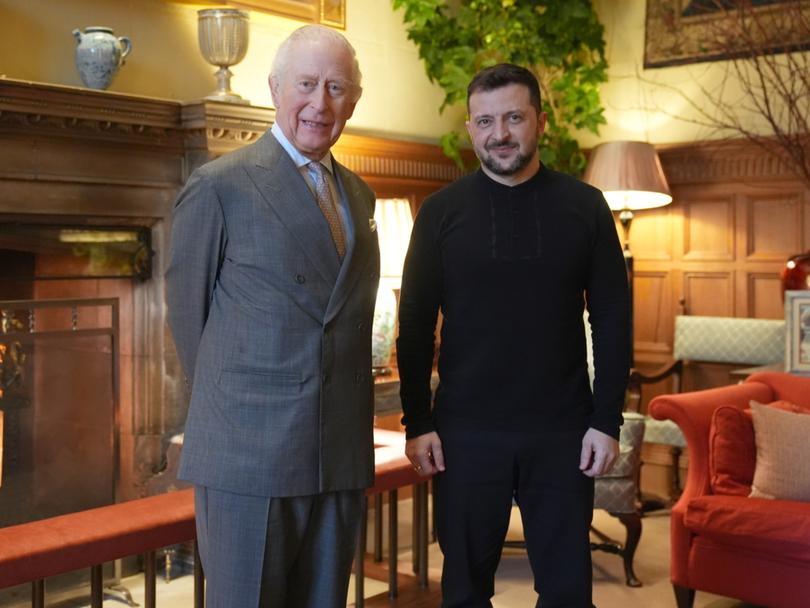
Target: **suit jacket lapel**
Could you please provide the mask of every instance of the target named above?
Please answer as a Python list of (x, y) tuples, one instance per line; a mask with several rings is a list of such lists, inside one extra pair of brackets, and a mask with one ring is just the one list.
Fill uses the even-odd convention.
[(253, 145), (256, 151), (254, 164), (246, 168), (250, 177), (265, 200), (274, 210), (285, 227), (293, 234), (300, 244), (302, 249), (324, 279), (333, 285), (337, 280), (341, 265), (331, 237), (327, 223), (304, 179), (293, 162), (272, 134), (268, 131)]
[[(340, 310), (360, 277), (369, 257), (375, 249), (377, 234), (371, 230), (370, 221), (373, 217), (374, 208), (373, 201), (366, 192), (362, 190), (357, 182), (357, 178), (344, 167), (333, 159), (339, 186), (343, 191), (348, 204), (354, 229), (354, 237), (340, 270), (335, 288), (328, 304), (324, 322), (328, 323)], [(379, 273), (379, 263), (372, 272)]]

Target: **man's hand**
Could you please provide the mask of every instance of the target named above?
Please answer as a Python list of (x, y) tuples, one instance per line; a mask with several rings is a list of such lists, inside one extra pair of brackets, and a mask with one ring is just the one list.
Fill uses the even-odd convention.
[(607, 473), (612, 467), (619, 455), (619, 442), (610, 436), (593, 428), (589, 428), (583, 438), (580, 464), (579, 468), (586, 476), (593, 477)]
[(441, 471), (445, 470), (444, 461), (440, 438), (436, 432), (431, 432), (406, 440), (405, 453), (407, 457), (412, 463), (418, 474), (422, 476), (429, 476)]

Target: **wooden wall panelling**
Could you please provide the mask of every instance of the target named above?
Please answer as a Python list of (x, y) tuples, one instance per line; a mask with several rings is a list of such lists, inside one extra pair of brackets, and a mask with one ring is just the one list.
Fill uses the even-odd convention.
[(671, 309), (673, 288), (671, 274), (668, 268), (664, 267), (658, 270), (643, 270), (635, 272), (633, 289), (634, 331), (634, 338), (637, 362), (654, 361), (660, 363), (667, 360), (672, 349), (673, 329)]
[(782, 262), (801, 247), (802, 235), (802, 193), (798, 191), (786, 193), (768, 192), (747, 194), (741, 197), (745, 213), (744, 223), (746, 231), (744, 258), (749, 261), (771, 261)]
[(683, 289), (686, 311), (689, 315), (710, 316), (734, 316), (734, 291), (735, 276), (733, 271), (727, 270), (708, 271), (686, 269), (683, 274)]
[(674, 204), (661, 208), (637, 211), (634, 217), (630, 234), (630, 247), (636, 262), (659, 261), (671, 261), (673, 257), (673, 216), (678, 212)]
[[(708, 144), (682, 144), (658, 148), (673, 195), (673, 204), (669, 207), (664, 221), (669, 223), (672, 240), (670, 260), (661, 253), (666, 231), (640, 214), (633, 225), (632, 248), (636, 258), (635, 300), (635, 337), (636, 365), (644, 371), (654, 371), (663, 355), (667, 360), (672, 354), (659, 352), (671, 348), (675, 315), (680, 314), (783, 318), (779, 273), (789, 255), (810, 249), (810, 191), (785, 166), (754, 146), (737, 141)], [(690, 391), (737, 382), (729, 373), (739, 365), (704, 363), (687, 365), (682, 390)], [(642, 467), (642, 490), (665, 494), (669, 482), (662, 478), (656, 485), (654, 477), (669, 472), (669, 451), (652, 454), (646, 445), (641, 457), (647, 466)], [(653, 396), (672, 391), (670, 383), (643, 386), (642, 410)], [(669, 294), (658, 291), (668, 285)]]
[(671, 314), (673, 286), (671, 276), (674, 242), (673, 217), (678, 211), (672, 206), (636, 212), (630, 237), (635, 266), (635, 272), (633, 290), (635, 359), (637, 366), (651, 360), (657, 363), (665, 361), (671, 351), (672, 333)]
[(810, 192), (805, 191), (803, 197), (802, 211), (803, 221), (803, 242), (800, 251), (806, 251), (810, 249)]
[(745, 290), (746, 316), (750, 317), (768, 319), (784, 319), (784, 310), (781, 295), (781, 284), (778, 272), (749, 272), (741, 271), (744, 275), (743, 280), (738, 281), (738, 284), (743, 284)]
[(735, 227), (735, 208), (733, 195), (728, 195), (722, 198), (710, 199), (696, 198), (683, 201), (684, 225), (683, 241), (684, 245), (684, 261), (730, 261), (734, 259)]

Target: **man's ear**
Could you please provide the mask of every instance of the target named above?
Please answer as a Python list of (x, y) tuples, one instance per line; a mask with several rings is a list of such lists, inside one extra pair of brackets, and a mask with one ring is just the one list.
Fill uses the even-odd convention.
[(279, 104), (278, 100), (279, 96), (278, 92), (279, 84), (278, 79), (271, 74), (268, 78), (268, 82), (274, 107), (278, 110)]
[(353, 115), (354, 111), (357, 104), (357, 101), (350, 103), (347, 109), (347, 113), (346, 118), (347, 122)]
[(537, 127), (538, 129), (538, 138), (542, 136), (545, 130), (547, 122), (547, 112), (540, 112), (538, 115)]

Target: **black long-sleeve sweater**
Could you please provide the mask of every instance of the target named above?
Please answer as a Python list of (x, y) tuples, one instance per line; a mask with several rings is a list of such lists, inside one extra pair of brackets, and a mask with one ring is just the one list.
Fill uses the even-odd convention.
[[(416, 437), (443, 425), (508, 430), (557, 430), (592, 427), (617, 438), (628, 373), (629, 347), (629, 304), (625, 266), (612, 215), (599, 191), (575, 179), (542, 167), (532, 179), (511, 188), (489, 178), (481, 170), (458, 181), (425, 200), (416, 218), (404, 269), (399, 312), (398, 364), (401, 381), (401, 394), (407, 437)], [(595, 381), (592, 395), (587, 373), (583, 310), (586, 299), (594, 340)], [(430, 382), (438, 310), (443, 316), (438, 369), (440, 382), (431, 413)]]

